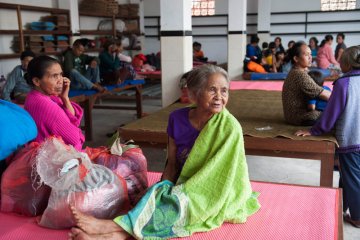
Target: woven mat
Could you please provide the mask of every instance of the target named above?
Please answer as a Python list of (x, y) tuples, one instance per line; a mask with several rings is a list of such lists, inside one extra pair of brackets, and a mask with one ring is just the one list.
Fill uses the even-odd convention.
[[(300, 127), (287, 124), (284, 119), (283, 114), (281, 96), (281, 92), (277, 91), (245, 90), (238, 90), (234, 91), (230, 91), (230, 98), (227, 107), (230, 112), (238, 119), (243, 129), (243, 134), (250, 136), (262, 138), (266, 138), (283, 137), (298, 140), (330, 141), (338, 144), (334, 136), (330, 134), (320, 136), (298, 137), (293, 134), (298, 130), (307, 128), (309, 127)], [(162, 133), (166, 132), (167, 123), (169, 114), (174, 110), (189, 105), (187, 104), (175, 103), (155, 113), (124, 126), (122, 129), (157, 132)]]

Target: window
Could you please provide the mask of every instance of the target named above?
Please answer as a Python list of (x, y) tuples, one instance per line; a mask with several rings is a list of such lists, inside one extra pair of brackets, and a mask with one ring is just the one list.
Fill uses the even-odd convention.
[(195, 16), (203, 16), (214, 15), (215, 13), (215, 0), (192, 0), (192, 15)]
[(321, 10), (324, 11), (329, 11), (346, 10), (355, 9), (356, 7), (356, 0), (321, 0)]

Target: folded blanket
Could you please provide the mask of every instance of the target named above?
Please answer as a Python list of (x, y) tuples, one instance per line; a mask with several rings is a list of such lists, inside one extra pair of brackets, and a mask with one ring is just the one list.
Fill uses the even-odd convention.
[(151, 187), (135, 208), (126, 215), (117, 217), (114, 221), (134, 237), (138, 239), (156, 239), (188, 236), (196, 232), (208, 231), (218, 227), (224, 222), (239, 223), (246, 222), (247, 217), (255, 213), (260, 207), (257, 198), (258, 194), (252, 192), (247, 169), (242, 131), (240, 124), (225, 108), (221, 113), (214, 115), (201, 132), (190, 153), (175, 187), (170, 181), (162, 181)]

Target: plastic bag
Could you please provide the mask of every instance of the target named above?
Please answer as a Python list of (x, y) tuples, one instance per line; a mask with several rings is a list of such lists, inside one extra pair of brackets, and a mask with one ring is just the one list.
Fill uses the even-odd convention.
[(117, 141), (112, 145), (112, 149), (116, 149), (114, 145), (116, 145), (122, 149), (120, 154), (113, 154), (110, 152), (110, 148), (106, 147), (92, 148), (87, 147), (85, 150), (86, 152), (94, 163), (99, 164), (105, 166), (113, 171), (117, 175), (122, 178), (125, 179), (127, 187), (130, 203), (134, 206), (148, 187), (147, 174), (147, 160), (143, 154), (141, 149), (134, 145), (130, 146), (121, 144)]
[(77, 152), (72, 146), (67, 146), (62, 142), (55, 138), (49, 138), (43, 144), (39, 150), (37, 161), (37, 171), (42, 181), (49, 185), (52, 189), (48, 205), (41, 218), (39, 224), (45, 227), (58, 229), (71, 227), (75, 225), (69, 206), (71, 204), (75, 206), (80, 211), (98, 218), (107, 219), (111, 219), (128, 210), (129, 203), (127, 198), (126, 185), (125, 181), (120, 179), (109, 169), (103, 166), (92, 164), (86, 153)]
[(41, 185), (37, 176), (35, 168), (36, 161), (35, 157), (40, 146), (40, 144), (36, 142), (32, 142), (19, 151), (13, 158), (13, 160), (4, 173), (2, 177), (1, 186), (1, 211), (6, 212), (13, 212), (29, 216), (36, 216), (42, 214), (47, 205), (51, 190), (51, 188), (45, 185)]

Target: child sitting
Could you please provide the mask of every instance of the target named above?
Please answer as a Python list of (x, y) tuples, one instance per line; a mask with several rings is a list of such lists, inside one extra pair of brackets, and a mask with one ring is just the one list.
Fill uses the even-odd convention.
[(283, 66), (285, 57), (285, 53), (281, 51), (279, 51), (275, 53), (275, 61), (273, 61), (272, 66), (272, 70), (271, 68), (272, 72), (278, 73), (276, 72), (283, 72)]
[(204, 57), (204, 53), (201, 49), (202, 46), (201, 43), (197, 42), (194, 42), (193, 45), (193, 59), (194, 61), (207, 62), (208, 58)]
[[(319, 98), (315, 98), (308, 101), (308, 108), (309, 110), (313, 110), (324, 111), (327, 105), (327, 101), (323, 100)], [(310, 71), (308, 74), (318, 85), (324, 87), (322, 88), (331, 92), (331, 90), (329, 87), (325, 86), (323, 86), (324, 82), (324, 79), (322, 73), (318, 71)]]

